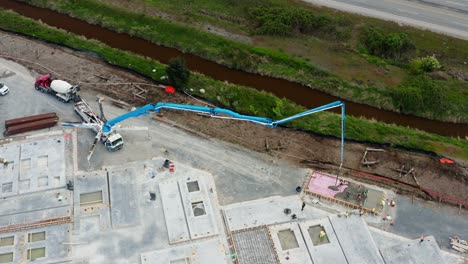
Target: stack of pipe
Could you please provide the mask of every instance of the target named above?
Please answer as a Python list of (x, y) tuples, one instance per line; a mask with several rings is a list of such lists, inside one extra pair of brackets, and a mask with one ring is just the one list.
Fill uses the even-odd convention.
[(14, 119), (6, 120), (5, 125), (6, 130), (3, 132), (4, 136), (8, 136), (16, 134), (35, 130), (52, 127), (56, 125), (59, 119), (56, 113), (52, 112), (53, 113), (48, 113), (37, 115), (18, 118)]

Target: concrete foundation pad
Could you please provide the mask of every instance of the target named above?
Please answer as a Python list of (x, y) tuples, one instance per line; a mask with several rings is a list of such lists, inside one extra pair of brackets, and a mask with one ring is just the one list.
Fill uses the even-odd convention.
[[(341, 263), (345, 263), (347, 262), (339, 243), (333, 228), (328, 218), (322, 218), (324, 219), (312, 220), (298, 223), (308, 249), (314, 264)], [(322, 243), (318, 233), (313, 233), (309, 232), (309, 228), (313, 227), (318, 226), (322, 227), (325, 232), (328, 243)], [(313, 240), (320, 241), (314, 244)]]
[(117, 170), (113, 170), (109, 171), (109, 177), (111, 216), (112, 228), (117, 228), (138, 225), (140, 222), (140, 216), (139, 207), (137, 206), (136, 195), (138, 193), (136, 190), (136, 182), (135, 178), (138, 176), (134, 170), (130, 169), (121, 169)]
[(280, 263), (301, 264), (312, 264), (311, 260), (306, 243), (304, 242), (303, 235), (296, 222), (288, 223), (270, 226), (268, 228), (271, 234), (272, 239), (276, 249)]
[(390, 264), (404, 263), (413, 264), (421, 264), (425, 263), (438, 264), (445, 264), (445, 263), (441, 256), (439, 247), (434, 237), (430, 236), (425, 238), (423, 242), (418, 239), (410, 241), (397, 245), (386, 248), (380, 249), (380, 251), (385, 261), (385, 263)]
[(343, 216), (339, 217), (338, 215), (329, 216), (330, 221), (347, 260), (350, 263), (362, 264), (366, 263), (371, 264), (384, 263), (376, 245), (373, 241), (367, 226), (362, 217), (353, 214), (348, 217)]
[[(317, 219), (325, 217), (331, 214), (325, 211), (317, 209), (310, 205), (307, 205), (302, 212), (301, 209), (302, 201), (299, 195), (291, 195), (293, 196), (279, 197), (272, 197), (229, 205), (224, 207), (224, 212), (226, 216), (228, 226), (231, 231), (239, 230), (256, 227), (264, 225), (269, 225), (286, 222), (291, 220), (291, 215), (296, 214), (298, 219)], [(283, 210), (287, 208), (291, 210), (291, 214), (285, 214)]]
[(200, 242), (196, 244), (183, 245), (166, 249), (148, 252), (141, 254), (141, 264), (151, 264), (155, 263), (168, 264), (210, 264), (217, 263), (215, 264), (229, 263), (226, 252), (223, 250), (222, 242), (217, 239), (213, 239)]

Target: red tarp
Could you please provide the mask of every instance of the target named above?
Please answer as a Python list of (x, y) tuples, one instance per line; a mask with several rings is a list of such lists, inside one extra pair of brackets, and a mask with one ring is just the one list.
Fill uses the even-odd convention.
[(453, 164), (456, 163), (452, 160), (447, 158), (441, 158), (440, 161), (440, 163), (445, 164)]
[(171, 86), (165, 86), (165, 92), (172, 94), (176, 93), (175, 92), (175, 88)]

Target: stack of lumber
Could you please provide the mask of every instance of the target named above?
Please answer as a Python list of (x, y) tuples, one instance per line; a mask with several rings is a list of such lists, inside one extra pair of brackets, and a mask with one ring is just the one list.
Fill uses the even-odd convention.
[(468, 243), (464, 240), (459, 239), (456, 235), (454, 238), (450, 237), (450, 244), (452, 245), (452, 249), (453, 249), (459, 252), (464, 253), (468, 252)]
[(5, 125), (6, 130), (4, 131), (4, 135), (7, 136), (30, 131), (51, 127), (57, 124), (58, 118), (57, 114), (52, 112), (53, 113), (48, 113), (37, 115), (18, 118), (14, 119), (6, 120)]

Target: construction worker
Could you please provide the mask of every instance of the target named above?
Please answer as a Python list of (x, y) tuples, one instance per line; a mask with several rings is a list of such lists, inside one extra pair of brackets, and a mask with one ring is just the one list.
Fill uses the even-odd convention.
[(390, 203), (390, 206), (394, 207), (396, 204), (396, 203), (393, 199)]
[(3, 165), (5, 168), (8, 164), (8, 160), (3, 158), (0, 158), (0, 163), (3, 163)]
[(359, 215), (362, 216), (365, 212), (365, 211), (362, 207), (359, 211)]
[(319, 238), (321, 239), (325, 238), (326, 234), (324, 230), (320, 230), (319, 234)]
[(381, 207), (384, 208), (386, 203), (385, 200), (382, 200), (381, 203)]

